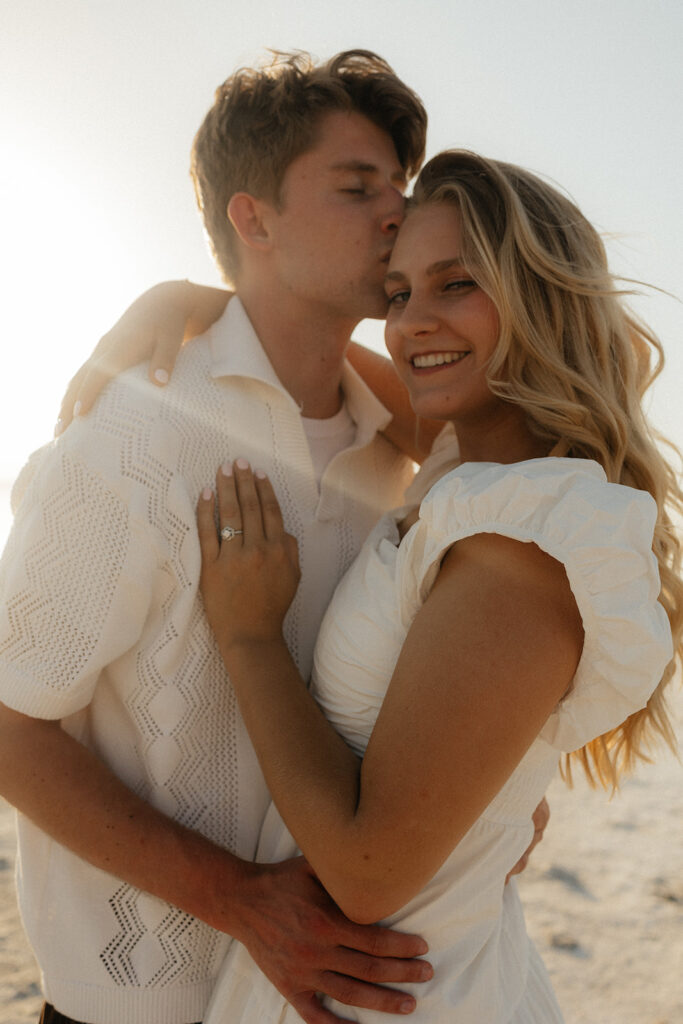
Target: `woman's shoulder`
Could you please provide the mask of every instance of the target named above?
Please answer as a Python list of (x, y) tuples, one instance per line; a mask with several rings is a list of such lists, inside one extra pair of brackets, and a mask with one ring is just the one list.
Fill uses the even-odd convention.
[(593, 461), (553, 457), (512, 464), (465, 464), (443, 476), (431, 489), (420, 506), (420, 518), (401, 546), (401, 580), (407, 619), (425, 602), (447, 551), (458, 541), (485, 533), (533, 544), (563, 565), (585, 630), (583, 654), (571, 692), (548, 722), (543, 738), (561, 750), (574, 750), (642, 707), (659, 681), (671, 654), (671, 640), (667, 617), (658, 600), (660, 588), (658, 565), (652, 549), (657, 507), (649, 493), (607, 481), (603, 468)]
[(553, 457), (549, 456), (508, 464), (489, 462), (464, 462), (445, 473), (432, 485), (422, 501), (426, 505), (456, 496), (463, 497), (476, 495), (490, 489), (509, 490), (513, 488), (521, 494), (528, 493), (531, 497), (540, 490), (564, 493), (568, 487), (587, 482), (606, 484), (607, 480), (603, 468), (593, 460)]
[(524, 539), (531, 540), (549, 532), (557, 536), (579, 531), (579, 540), (588, 530), (594, 535), (602, 529), (611, 530), (617, 521), (636, 519), (651, 533), (656, 519), (656, 504), (650, 494), (624, 485), (608, 482), (603, 468), (596, 461), (570, 458), (547, 457), (509, 464), (487, 463), (465, 463), (445, 474), (431, 488), (421, 503), (420, 519), (434, 529), (446, 529), (449, 522), (456, 522), (462, 530), (466, 524), (482, 533), (484, 526), (498, 524), (522, 531)]

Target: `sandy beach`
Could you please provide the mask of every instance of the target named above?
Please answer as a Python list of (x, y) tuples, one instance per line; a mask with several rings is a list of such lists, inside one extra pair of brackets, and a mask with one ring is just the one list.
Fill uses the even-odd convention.
[[(681, 1024), (683, 1020), (683, 766), (669, 754), (661, 752), (655, 764), (642, 766), (637, 777), (624, 783), (621, 793), (611, 801), (602, 793), (592, 791), (579, 778), (571, 792), (558, 778), (548, 793), (553, 815), (546, 836), (520, 883), (529, 929), (550, 972), (568, 1024)], [(14, 891), (14, 811), (0, 801), (0, 1021), (4, 1024), (28, 1024), (36, 1021), (41, 1000), (37, 970), (20, 925)], [(675, 695), (679, 737), (683, 738), (683, 696), (679, 688)]]

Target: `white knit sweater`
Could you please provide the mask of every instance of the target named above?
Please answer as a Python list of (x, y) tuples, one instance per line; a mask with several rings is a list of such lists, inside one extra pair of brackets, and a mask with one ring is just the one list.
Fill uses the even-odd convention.
[[(298, 537), (303, 580), (286, 622), (286, 638), (302, 674), (308, 677), (318, 625), (335, 585), (380, 513), (400, 502), (412, 465), (376, 434), (389, 416), (348, 366), (342, 379), (348, 407), (357, 427), (356, 444), (331, 460), (318, 490), (298, 408), (277, 380), (240, 303), (232, 299), (223, 318), (203, 337), (184, 349), (170, 385), (153, 389), (141, 367), (127, 373), (110, 386), (92, 413), (32, 457), (15, 486), (15, 524), (0, 566), (0, 700), (26, 715), (63, 720), (64, 728), (98, 754), (130, 788), (167, 814), (245, 858), (252, 858), (269, 797), (198, 597), (200, 557), (195, 521), (196, 498), (224, 460), (244, 456), (271, 476), (281, 502), (287, 529)], [(190, 916), (84, 863), (20, 816), (19, 898), (25, 925), (40, 965), (46, 998), (72, 1018), (106, 1024), (182, 1024), (200, 1020), (229, 940)]]

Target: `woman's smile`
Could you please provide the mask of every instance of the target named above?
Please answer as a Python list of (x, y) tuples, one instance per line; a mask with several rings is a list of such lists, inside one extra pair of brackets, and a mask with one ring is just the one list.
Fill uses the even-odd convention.
[(415, 370), (432, 370), (437, 368), (446, 367), (462, 361), (470, 352), (465, 351), (459, 352), (434, 352), (425, 354), (421, 354), (411, 357), (410, 361)]
[(389, 305), (386, 328), (386, 343), (399, 374), (408, 388), (415, 411), (424, 418), (457, 420), (500, 403), (489, 390), (486, 368), (497, 343), (499, 331), (498, 315), (492, 300), (475, 281), (462, 256), (461, 220), (458, 210), (451, 204), (430, 204), (410, 213), (401, 228), (392, 254), (385, 283)]

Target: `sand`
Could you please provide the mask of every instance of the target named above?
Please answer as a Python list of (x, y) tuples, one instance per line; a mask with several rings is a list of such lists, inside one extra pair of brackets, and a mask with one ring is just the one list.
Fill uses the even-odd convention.
[[(547, 835), (519, 883), (530, 932), (548, 968), (568, 1024), (683, 1024), (683, 766), (669, 753), (659, 752), (656, 763), (642, 767), (611, 801), (578, 779), (572, 791), (557, 779), (548, 792), (552, 815)], [(675, 703), (680, 741), (683, 748), (683, 695), (678, 691)]]
[[(655, 764), (643, 766), (637, 777), (625, 783), (620, 795), (609, 801), (604, 794), (591, 791), (580, 779), (572, 792), (558, 779), (548, 793), (553, 815), (546, 836), (519, 883), (527, 911), (528, 927), (551, 974), (567, 1024), (681, 1024), (683, 1020), (683, 766), (669, 754), (662, 753)], [(14, 812), (0, 801), (0, 1023), (23, 1024), (36, 1021), (41, 1000), (36, 966), (21, 929), (14, 893)], [(675, 703), (681, 739), (683, 735), (683, 695), (678, 692)]]

